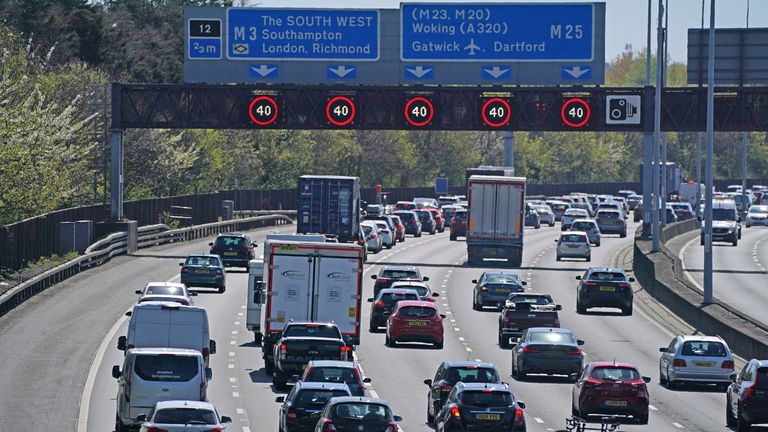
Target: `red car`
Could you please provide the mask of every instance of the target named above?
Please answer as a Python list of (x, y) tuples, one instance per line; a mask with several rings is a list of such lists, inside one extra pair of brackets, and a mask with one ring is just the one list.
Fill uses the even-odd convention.
[(411, 210), (415, 210), (419, 208), (417, 204), (415, 202), (409, 201), (398, 201), (394, 206), (394, 210), (392, 211)]
[(395, 232), (396, 240), (400, 242), (404, 242), (405, 240), (405, 227), (401, 220), (399, 216), (394, 215), (390, 215), (390, 216), (393, 220), (395, 222), (396, 226)]
[(442, 211), (435, 208), (430, 208), (425, 209), (431, 212), (435, 221), (436, 226), (436, 230), (441, 233), (445, 231), (445, 219), (443, 215)]
[(649, 377), (642, 376), (634, 365), (627, 363), (605, 362), (590, 362), (580, 374), (572, 374), (571, 377), (575, 382), (572, 393), (572, 414), (586, 420), (589, 415), (612, 415), (631, 416), (634, 421), (639, 424), (647, 424), (649, 412), (649, 395), (646, 384), (651, 381)]
[(435, 303), (426, 301), (405, 300), (397, 303), (396, 308), (387, 319), (386, 340), (385, 344), (390, 347), (394, 347), (399, 342), (424, 342), (433, 344), (438, 349), (442, 349), (444, 336), (443, 323), (445, 315), (439, 314)]

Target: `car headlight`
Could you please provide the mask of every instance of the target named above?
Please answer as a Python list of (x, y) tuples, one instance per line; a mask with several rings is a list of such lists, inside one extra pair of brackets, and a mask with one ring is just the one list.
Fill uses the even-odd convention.
[(735, 231), (733, 229), (729, 229), (728, 232), (730, 234), (731, 234)]

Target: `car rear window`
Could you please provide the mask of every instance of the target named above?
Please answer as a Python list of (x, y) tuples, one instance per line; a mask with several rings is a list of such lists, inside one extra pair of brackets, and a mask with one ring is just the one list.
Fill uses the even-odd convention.
[(626, 277), (623, 273), (617, 272), (593, 272), (589, 274), (588, 279), (596, 281), (617, 282), (621, 282), (626, 281)]
[(620, 213), (615, 211), (599, 211), (597, 215), (598, 218), (609, 219), (617, 219), (621, 217)]
[(632, 368), (613, 366), (609, 366), (605, 367), (597, 367), (591, 372), (590, 377), (596, 379), (614, 381), (628, 381), (632, 380), (634, 381), (639, 380), (642, 378), (636, 369)]
[(581, 209), (570, 209), (565, 212), (566, 217), (567, 216), (586, 216), (586, 211)]
[(408, 289), (409, 289), (417, 291), (418, 295), (418, 296), (423, 297), (429, 294), (429, 292), (428, 288), (420, 285), (398, 285), (392, 284), (395, 285), (391, 288)]
[(294, 401), (294, 405), (305, 406), (325, 406), (330, 399), (334, 397), (341, 397), (350, 395), (346, 392), (341, 390), (313, 390), (307, 389), (305, 390), (301, 390)]
[(573, 230), (578, 230), (587, 231), (594, 228), (593, 224), (589, 222), (576, 222), (571, 225)]
[(220, 266), (220, 261), (218, 257), (207, 257), (193, 256), (186, 259), (185, 265), (190, 266), (211, 266), (216, 267)]
[(396, 293), (383, 293), (379, 299), (386, 305), (391, 305), (399, 301), (406, 300), (419, 300), (418, 295), (411, 293), (404, 293), (400, 294)]
[(467, 218), (467, 212), (465, 211), (456, 211), (456, 212), (453, 218), (459, 220), (466, 220)]
[(564, 235), (561, 237), (561, 241), (564, 242), (581, 243), (585, 243), (587, 242), (587, 238), (583, 235), (573, 234), (567, 234), (569, 235)]
[(242, 237), (225, 236), (221, 236), (216, 239), (214, 246), (217, 247), (245, 247), (247, 244), (247, 240)]
[(313, 367), (306, 378), (306, 382), (320, 382), (351, 383), (357, 381), (352, 368), (330, 367)]
[(381, 276), (386, 278), (397, 279), (419, 279), (418, 273), (414, 271), (404, 270), (383, 270)]
[(511, 394), (507, 392), (493, 391), (465, 391), (461, 393), (460, 399), (463, 404), (480, 407), (507, 407), (513, 404), (513, 400)]
[(529, 333), (528, 342), (532, 343), (545, 344), (575, 344), (575, 339), (573, 335), (569, 333), (542, 331), (537, 332), (533, 332)]
[(388, 408), (384, 405), (375, 403), (355, 402), (351, 402), (349, 403), (342, 403), (336, 404), (333, 408), (331, 418), (373, 421), (387, 421), (391, 419), (391, 414)]
[(396, 206), (397, 209), (402, 210), (412, 210), (416, 208), (417, 207), (416, 204), (412, 203), (397, 203)]
[(409, 317), (430, 318), (436, 316), (437, 312), (436, 309), (429, 307), (411, 306), (400, 308), (399, 314), (403, 316)]
[(389, 229), (389, 227), (387, 223), (382, 221), (383, 222), (376, 222), (376, 226), (381, 229)]
[(553, 211), (563, 211), (569, 208), (570, 207), (564, 204), (552, 204), (551, 207)]
[(553, 304), (553, 300), (547, 296), (536, 295), (538, 296), (528, 295), (514, 295), (509, 297), (509, 301), (516, 303), (524, 303), (543, 306)]
[(146, 288), (145, 295), (183, 295), (183, 289), (179, 287), (173, 286), (165, 286), (151, 285)]
[(453, 367), (448, 369), (446, 376), (446, 380), (452, 385), (455, 385), (459, 381), (467, 383), (475, 382), (484, 383), (495, 383), (499, 381), (497, 374), (493, 369), (477, 367)]
[(305, 325), (290, 325), (283, 333), (283, 337), (310, 337), (333, 338), (340, 339), (340, 333), (336, 327), (327, 325), (319, 325), (307, 324)]
[(514, 274), (498, 274), (490, 273), (485, 276), (483, 283), (497, 283), (501, 284), (505, 283), (512, 284), (519, 284), (520, 279), (518, 275)]
[(407, 221), (413, 221), (415, 218), (415, 214), (413, 213), (408, 212), (406, 213), (398, 213), (398, 215), (402, 220)]
[(136, 356), (134, 369), (137, 375), (142, 379), (146, 381), (181, 382), (188, 381), (194, 378), (199, 372), (198, 358), (191, 356), (180, 356), (169, 354), (160, 354), (158, 355), (140, 355)]
[(363, 229), (364, 233), (367, 235), (371, 233), (373, 229), (371, 226), (365, 225), (364, 224)]
[(756, 384), (757, 388), (762, 389), (768, 389), (768, 367), (757, 368), (756, 375)]
[(709, 357), (713, 356), (718, 357), (726, 357), (727, 352), (723, 344), (719, 342), (697, 341), (686, 341), (683, 345), (681, 353), (685, 356), (698, 356), (702, 357), (705, 356)]
[(154, 423), (180, 425), (192, 424), (197, 423), (202, 423), (208, 425), (212, 425), (217, 424), (217, 419), (215, 414), (213, 411), (205, 409), (185, 408), (167, 408), (158, 410), (153, 420)]

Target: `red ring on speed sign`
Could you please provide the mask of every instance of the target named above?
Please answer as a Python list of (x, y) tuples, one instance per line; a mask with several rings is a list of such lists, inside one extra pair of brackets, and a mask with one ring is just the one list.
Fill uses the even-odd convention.
[[(584, 126), (588, 121), (591, 115), (589, 104), (585, 100), (578, 98), (571, 98), (563, 103), (561, 111), (561, 118), (564, 123), (569, 126), (576, 128)], [(583, 106), (585, 113), (584, 117), (581, 121), (577, 122), (572, 122), (567, 118), (566, 113), (567, 108), (574, 103), (579, 104)]]
[[(272, 98), (268, 96), (264, 96), (255, 97), (250, 104), (248, 113), (251, 120), (255, 123), (262, 126), (266, 126), (274, 123), (277, 118), (278, 113), (278, 109), (276, 101)], [(256, 118), (253, 113), (253, 109), (256, 104), (262, 101), (267, 101), (271, 105), (274, 110), (272, 117), (268, 119), (263, 121)]]
[[(336, 96), (329, 101), (326, 108), (326, 116), (328, 121), (333, 124), (337, 126), (346, 126), (354, 120), (355, 116), (355, 106), (354, 102), (350, 99), (344, 96)], [(342, 121), (338, 121), (334, 119), (331, 113), (331, 109), (335, 102), (342, 101), (350, 107), (350, 112), (347, 119)]]
[[(509, 103), (505, 100), (501, 98), (491, 98), (483, 105), (481, 114), (484, 122), (490, 127), (498, 128), (503, 126), (509, 122), (511, 115), (511, 108)], [(491, 103), (501, 103), (506, 110), (505, 116), (500, 122), (496, 122), (490, 121), (487, 115), (486, 111), (488, 107)]]
[[(430, 123), (433, 118), (434, 114), (434, 108), (431, 102), (427, 99), (423, 97), (416, 97), (411, 99), (406, 103), (404, 111), (406, 120), (413, 126), (418, 127), (424, 126)], [(427, 119), (421, 122), (418, 122), (412, 119), (409, 115), (409, 108), (416, 102), (423, 102), (428, 106), (429, 110), (428, 114)]]

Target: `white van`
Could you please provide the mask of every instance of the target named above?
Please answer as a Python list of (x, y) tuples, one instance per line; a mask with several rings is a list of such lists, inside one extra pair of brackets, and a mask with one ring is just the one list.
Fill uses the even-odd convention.
[(247, 298), (246, 328), (254, 333), (254, 340), (256, 344), (261, 344), (263, 337), (263, 333), (261, 327), (261, 320), (262, 306), (264, 303), (264, 268), (263, 270), (264, 262), (262, 259), (250, 260), (248, 267), (249, 271), (248, 281)]
[(142, 414), (146, 416), (157, 402), (168, 400), (190, 400), (207, 401), (207, 388), (212, 372), (205, 367), (204, 360), (200, 351), (188, 349), (158, 348), (138, 348), (127, 350), (122, 369), (117, 365), (113, 366), (112, 376), (118, 380), (117, 407), (115, 430), (121, 432), (140, 425), (136, 417)]
[(209, 354), (216, 353), (216, 342), (210, 339), (207, 311), (202, 307), (182, 305), (174, 302), (148, 302), (134, 305), (133, 310), (125, 313), (131, 317), (127, 336), (121, 336), (118, 340), (118, 349), (123, 351), (135, 348), (180, 348), (193, 349), (201, 352), (205, 361), (205, 366), (209, 366)]

